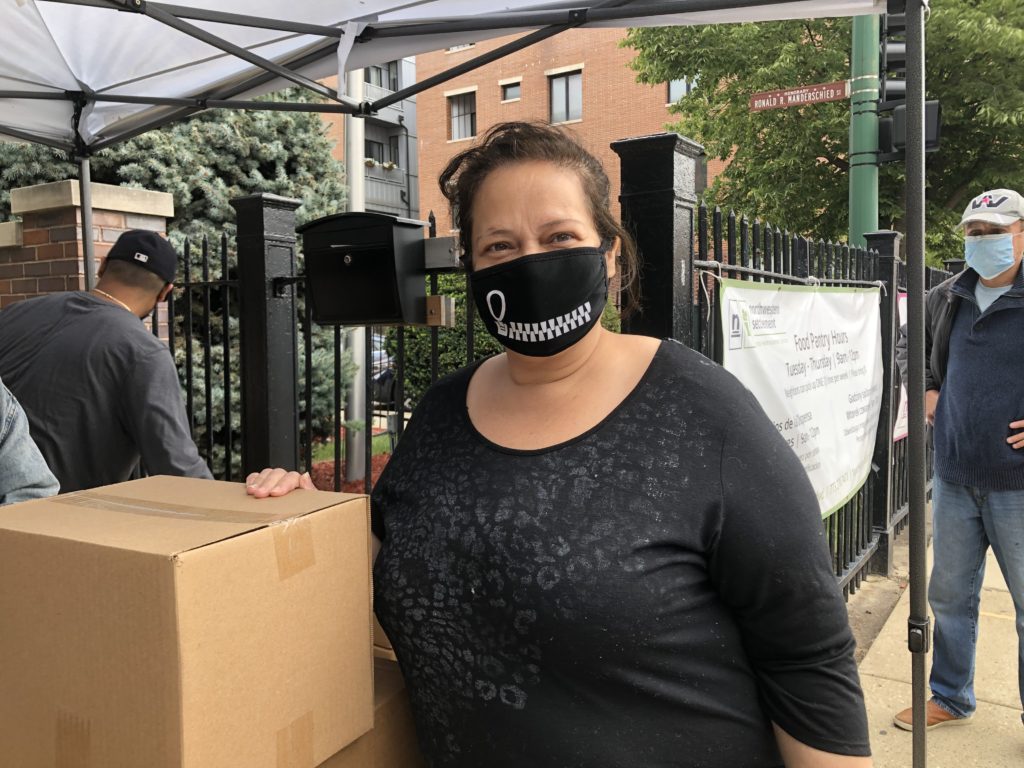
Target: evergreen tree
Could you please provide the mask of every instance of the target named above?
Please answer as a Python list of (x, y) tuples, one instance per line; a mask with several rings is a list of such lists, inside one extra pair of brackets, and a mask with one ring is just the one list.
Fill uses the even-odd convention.
[[(202, 237), (210, 236), (210, 278), (216, 280), (222, 276), (218, 245), (220, 233), (228, 234), (228, 278), (236, 277), (235, 213), (229, 202), (234, 197), (265, 192), (303, 201), (297, 212), (298, 224), (343, 210), (347, 196), (343, 165), (333, 158), (323, 122), (317, 113), (212, 110), (139, 136), (97, 153), (91, 160), (92, 181), (172, 193), (176, 216), (168, 223), (169, 237), (181, 253), (187, 240), (192, 281), (202, 280)], [(192, 382), (186, 382), (183, 311), (179, 308), (175, 355), (183, 385), (190, 385), (195, 397), (195, 438), (202, 449), (206, 441), (205, 398), (209, 396), (214, 410), (215, 450), (212, 463), (222, 471), (224, 406), (221, 298), (216, 290), (211, 297), (213, 315), (211, 324), (213, 387), (206, 393), (204, 375), (202, 302), (197, 299), (192, 302), (192, 319), (197, 331), (192, 343), (192, 356), (196, 364)], [(0, 143), (0, 221), (10, 218), (9, 189), (77, 177), (78, 167), (59, 151), (37, 145)], [(333, 420), (333, 330), (314, 327), (313, 421), (316, 438), (328, 436)], [(266, 98), (312, 102), (312, 98), (297, 88)], [(343, 382), (349, 382), (352, 369), (351, 354), (343, 357)], [(238, 425), (240, 400), (237, 390), (232, 395), (233, 424)], [(237, 306), (230, 306), (230, 333), (237, 338)], [(232, 360), (232, 381), (239, 382), (237, 348)], [(238, 472), (238, 444), (236, 440), (235, 477)], [(300, 381), (300, 398), (304, 390), (304, 381)]]
[[(680, 120), (669, 128), (703, 143), (709, 156), (729, 160), (729, 166), (708, 191), (709, 199), (799, 233), (834, 239), (845, 239), (847, 228), (849, 102), (836, 102), (752, 113), (747, 105), (753, 92), (849, 78), (850, 19), (821, 19), (772, 23), (633, 29), (624, 43), (639, 50), (634, 63), (640, 82), (653, 83), (696, 77), (698, 86), (673, 107)], [(927, 224), (929, 261), (962, 257), (962, 248), (953, 228), (969, 198), (983, 189), (1005, 186), (1018, 189), (1024, 173), (1024, 72), (1019, 55), (1024, 41), (1024, 5), (1017, 0), (935, 0), (926, 28), (926, 98), (941, 100), (943, 112), (941, 150), (927, 156)], [(904, 164), (895, 162), (880, 168), (879, 226), (902, 229)]]

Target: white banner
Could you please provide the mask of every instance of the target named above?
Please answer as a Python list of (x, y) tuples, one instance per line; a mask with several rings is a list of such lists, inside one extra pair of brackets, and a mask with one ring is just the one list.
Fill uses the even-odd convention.
[(878, 289), (780, 285), (723, 279), (721, 291), (724, 366), (751, 390), (777, 428), (801, 460), (818, 497), (823, 518), (839, 508), (855, 494), (867, 478), (874, 447), (882, 394), (882, 370)]
[[(896, 442), (907, 437), (909, 433), (908, 404), (908, 397), (905, 385), (901, 380), (899, 398), (894, 425), (893, 441)], [(907, 292), (900, 292), (897, 297), (898, 322), (900, 327), (907, 324)]]

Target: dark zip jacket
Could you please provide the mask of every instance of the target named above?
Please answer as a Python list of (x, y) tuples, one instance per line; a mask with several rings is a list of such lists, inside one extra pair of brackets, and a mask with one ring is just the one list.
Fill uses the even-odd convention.
[[(927, 293), (925, 309), (925, 390), (940, 390), (946, 373), (949, 355), (949, 342), (952, 325), (961, 301), (965, 295), (972, 295), (978, 278), (977, 273), (968, 268), (962, 272), (947, 279)], [(896, 345), (896, 360), (903, 382), (908, 378), (907, 325), (902, 325)], [(1019, 270), (1013, 285), (998, 301), (1013, 300), (1015, 308), (1024, 308), (1024, 271)]]

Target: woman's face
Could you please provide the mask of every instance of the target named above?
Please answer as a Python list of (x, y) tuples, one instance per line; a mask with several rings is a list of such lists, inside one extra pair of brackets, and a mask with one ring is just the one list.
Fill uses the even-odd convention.
[[(473, 201), (473, 230), (472, 234), (473, 268), (479, 270), (526, 255), (567, 248), (600, 246), (601, 238), (592, 219), (588, 202), (577, 172), (543, 161), (530, 161), (505, 165), (493, 171), (484, 179)], [(606, 253), (608, 276), (614, 276), (617, 241)]]

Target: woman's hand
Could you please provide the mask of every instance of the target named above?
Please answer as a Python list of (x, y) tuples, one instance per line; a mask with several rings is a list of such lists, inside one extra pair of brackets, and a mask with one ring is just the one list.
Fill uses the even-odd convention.
[(246, 477), (246, 490), (248, 494), (256, 498), (277, 497), (282, 496), (296, 489), (317, 490), (308, 472), (301, 474), (295, 471), (289, 471), (282, 468), (267, 468), (259, 472), (255, 472)]

